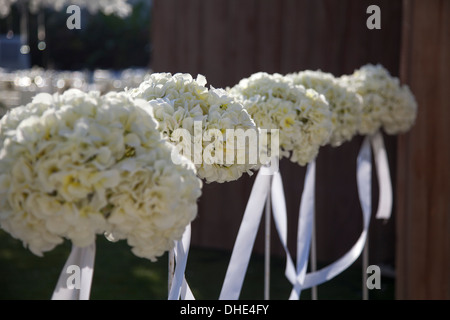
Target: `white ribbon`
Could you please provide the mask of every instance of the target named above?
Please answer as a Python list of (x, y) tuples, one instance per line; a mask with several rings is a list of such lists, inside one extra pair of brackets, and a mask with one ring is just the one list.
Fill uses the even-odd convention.
[[(297, 258), (296, 279), (293, 278), (290, 255), (285, 242), (285, 227), (277, 228), (287, 255), (286, 277), (294, 286), (289, 299), (298, 299), (302, 288), (305, 289), (313, 287), (332, 279), (353, 264), (360, 255), (365, 245), (369, 228), (372, 205), (371, 201), (372, 169), (372, 162), (371, 145), (373, 147), (380, 192), (377, 215), (378, 219), (389, 219), (392, 206), (392, 189), (386, 152), (381, 133), (377, 132), (374, 136), (365, 138), (357, 159), (357, 174), (358, 192), (363, 214), (363, 231), (355, 244), (347, 253), (334, 263), (318, 271), (306, 274), (314, 215), (314, 177), (315, 167), (312, 162), (308, 167), (300, 208), (297, 241)], [(272, 185), (280, 193), (282, 189), (280, 180), (280, 186)], [(273, 201), (281, 204), (281, 194)], [(285, 209), (274, 207), (274, 212)]]
[(278, 232), (281, 243), (286, 254), (286, 264), (285, 275), (292, 284), (296, 285), (297, 283), (295, 267), (287, 246), (287, 216), (285, 200), (281, 176), (278, 172), (273, 176), (272, 189), (272, 204), (273, 216), (276, 228)]
[(391, 181), (388, 161), (387, 154), (384, 144), (382, 133), (378, 131), (371, 137), (371, 144), (373, 149), (378, 181), (379, 191), (379, 196), (378, 207), (376, 215), (376, 219), (389, 219), (391, 215), (393, 198)]
[(180, 297), (184, 300), (193, 300), (194, 298), (192, 293), (186, 281), (185, 276), (185, 271), (190, 244), (191, 234), (191, 225), (189, 224), (183, 234), (181, 241), (176, 242), (175, 258), (176, 264), (174, 275), (171, 288), (168, 296), (168, 300), (176, 300), (180, 299)]
[(306, 273), (308, 261), (313, 223), (315, 203), (315, 159), (308, 164), (300, 206), (297, 237), (297, 267), (296, 269), (291, 256), (287, 244), (287, 217), (285, 201), (281, 176), (277, 173), (274, 177), (272, 187), (272, 194), (274, 221), (283, 247), (286, 254), (286, 264), (285, 275), (294, 287), (289, 298), (290, 300), (299, 299)]
[(388, 219), (391, 213), (392, 203), (392, 189), (386, 152), (381, 133), (377, 133), (370, 137), (365, 137), (357, 159), (357, 177), (358, 191), (363, 217), (363, 229), (357, 241), (349, 251), (339, 259), (330, 265), (312, 273), (306, 273), (309, 255), (315, 207), (315, 160), (308, 164), (300, 206), (297, 236), (297, 259), (295, 267), (287, 245), (287, 215), (281, 175), (277, 172), (273, 175), (272, 185), (267, 173), (262, 174), (260, 170), (254, 184), (238, 234), (219, 299), (238, 300), (245, 275), (258, 229), (269, 188), (271, 188), (272, 206), (274, 220), (281, 242), (286, 254), (286, 264), (285, 275), (293, 286), (289, 299), (299, 299), (301, 290), (316, 286), (332, 279), (352, 265), (360, 255), (366, 242), (370, 221), (372, 206), (371, 196), (372, 180), (372, 158), (371, 147), (373, 148), (380, 193), (377, 215), (377, 219)]
[(313, 228), (314, 223), (315, 205), (315, 160), (308, 164), (300, 206), (298, 226), (297, 241), (297, 282), (291, 292), (290, 299), (299, 299), (301, 290), (305, 279), (307, 268)]
[(265, 204), (269, 192), (272, 170), (267, 167), (261, 167), (254, 182), (252, 189), (233, 249), (232, 253), (220, 295), (218, 300), (235, 300), (239, 299), (242, 286), (251, 255), (253, 247), (259, 226)]
[(298, 251), (297, 262), (298, 265), (297, 270), (289, 252), (287, 244), (287, 214), (282, 181), (281, 176), (279, 172), (274, 172), (272, 180), (272, 184), (267, 172), (261, 170), (269, 170), (266, 168), (261, 168), (256, 179), (243, 218), (233, 250), (222, 289), (219, 299), (224, 300), (238, 300), (245, 275), (260, 222), (266, 198), (271, 189), (272, 207), (274, 220), (281, 242), (286, 254), (286, 266), (285, 275), (294, 286), (295, 288), (291, 294), (290, 299), (298, 299), (306, 272), (306, 268), (308, 260), (312, 227), (312, 220), (314, 216), (315, 161), (312, 161), (308, 166), (307, 172), (305, 178), (305, 183), (300, 210), (299, 230), (297, 242)]
[(181, 299), (184, 300), (195, 300), (195, 298), (188, 284), (187, 283), (186, 279), (184, 278), (181, 289)]
[(280, 238), (286, 253), (287, 259), (285, 275), (293, 286), (289, 299), (299, 299), (300, 295), (302, 289), (306, 289), (323, 283), (333, 278), (349, 267), (358, 257), (362, 252), (366, 239), (370, 220), (371, 210), (371, 158), (370, 139), (366, 138), (364, 141), (357, 159), (357, 173), (358, 191), (361, 203), (363, 214), (363, 230), (357, 242), (347, 253), (334, 263), (318, 271), (306, 274), (309, 254), (314, 215), (315, 162), (311, 162), (308, 166), (300, 207), (297, 238), (297, 267), (294, 272), (292, 259), (287, 248), (286, 237), (286, 229), (284, 196), (282, 193), (281, 177), (274, 177), (274, 182), (272, 186), (273, 208), (275, 221)]
[[(64, 266), (52, 296), (52, 300), (89, 300), (93, 275), (96, 247), (94, 243), (89, 246), (82, 248), (76, 246), (72, 246), (71, 252)], [(70, 277), (76, 277), (80, 275), (80, 286), (78, 289), (73, 283), (68, 281)], [(74, 266), (73, 273), (72, 275), (72, 270), (71, 266)], [(78, 269), (81, 274), (76, 274)], [(75, 283), (77, 282), (75, 278)]]
[(371, 157), (370, 138), (366, 137), (364, 140), (357, 159), (357, 176), (358, 192), (362, 210), (363, 218), (363, 230), (359, 238), (352, 248), (343, 256), (335, 262), (328, 266), (315, 272), (309, 273), (306, 275), (303, 287), (305, 289), (319, 285), (333, 278), (348, 268), (360, 255), (364, 247), (366, 240), (369, 226), (372, 207), (371, 202), (371, 182), (372, 166)]
[[(311, 240), (315, 207), (315, 160), (308, 164), (300, 206), (297, 236), (297, 258), (295, 267), (287, 245), (287, 215), (282, 180), (279, 171), (274, 174), (271, 182), (269, 169), (262, 166), (255, 181), (236, 240), (219, 299), (238, 300), (261, 219), (266, 198), (271, 189), (272, 207), (274, 220), (281, 242), (286, 254), (286, 266), (285, 275), (293, 286), (289, 299), (300, 299), (301, 290), (316, 286), (332, 279), (352, 265), (360, 255), (366, 242), (370, 221), (372, 207), (371, 198), (371, 186), (372, 162), (371, 145), (373, 150), (380, 192), (377, 215), (378, 219), (389, 219), (392, 206), (392, 189), (386, 152), (381, 133), (377, 132), (374, 136), (365, 138), (357, 158), (357, 174), (358, 192), (363, 214), (363, 230), (358, 240), (350, 250), (338, 260), (327, 267), (311, 273), (306, 274), (308, 262)], [(184, 277), (184, 273), (190, 240), (190, 225), (174, 253), (177, 263), (173, 285), (168, 299), (195, 299)]]

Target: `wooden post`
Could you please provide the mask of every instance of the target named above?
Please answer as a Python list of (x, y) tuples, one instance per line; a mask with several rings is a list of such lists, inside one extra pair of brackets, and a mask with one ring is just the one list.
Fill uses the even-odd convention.
[(419, 107), (417, 121), (409, 133), (400, 136), (398, 140), (397, 177), (396, 199), (397, 203), (396, 217), (397, 233), (396, 264), (396, 299), (450, 299), (450, 145), (450, 104), (450, 79), (448, 75), (450, 68), (450, 1), (442, 0), (421, 1), (417, 0), (404, 0), (403, 5), (403, 19), (400, 79), (409, 85), (417, 100)]

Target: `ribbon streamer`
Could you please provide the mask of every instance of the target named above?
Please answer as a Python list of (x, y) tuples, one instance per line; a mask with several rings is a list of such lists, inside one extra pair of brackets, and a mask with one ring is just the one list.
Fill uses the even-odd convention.
[(301, 290), (305, 279), (307, 269), (310, 247), (311, 249), (311, 242), (314, 225), (315, 203), (315, 160), (308, 164), (300, 206), (298, 226), (297, 241), (297, 281), (291, 293), (290, 299), (299, 299)]
[(334, 263), (315, 272), (309, 273), (306, 275), (303, 287), (305, 289), (319, 285), (335, 277), (353, 264), (360, 255), (366, 242), (367, 235), (369, 226), (372, 207), (371, 200), (371, 184), (372, 164), (371, 157), (370, 138), (366, 137), (364, 140), (357, 159), (357, 176), (358, 192), (363, 215), (363, 230), (359, 238), (353, 247), (343, 256)]
[(185, 277), (185, 271), (189, 249), (191, 236), (191, 225), (189, 224), (183, 234), (181, 241), (176, 241), (176, 250), (174, 250), (176, 265), (173, 279), (171, 288), (168, 296), (168, 300), (178, 300), (182, 294), (182, 299), (193, 299), (193, 295), (188, 286)]
[(311, 235), (311, 228), (314, 209), (315, 165), (315, 161), (309, 164), (305, 180), (305, 184), (300, 211), (303, 218), (299, 234), (298, 247), (301, 247), (300, 251), (307, 250), (302, 254), (298, 254), (298, 260), (303, 267), (298, 267), (299, 275), (297, 275), (295, 265), (292, 259), (287, 246), (287, 216), (285, 200), (281, 176), (279, 172), (274, 172), (272, 180), (268, 176), (267, 168), (261, 168), (255, 181), (238, 234), (227, 271), (225, 279), (219, 299), (224, 300), (238, 300), (245, 275), (262, 215), (265, 201), (271, 189), (272, 206), (274, 221), (282, 244), (286, 253), (286, 266), (285, 275), (296, 289), (291, 295), (290, 299), (298, 299), (299, 294), (302, 282), (306, 272), (306, 266), (308, 259)]
[[(311, 288), (330, 280), (345, 270), (357, 260), (363, 250), (366, 243), (369, 227), (372, 208), (371, 193), (372, 158), (371, 147), (373, 148), (380, 192), (377, 214), (377, 219), (389, 219), (392, 207), (392, 189), (387, 156), (381, 133), (379, 131), (371, 137), (365, 137), (357, 159), (357, 174), (358, 192), (363, 214), (363, 230), (359, 238), (355, 244), (347, 253), (334, 263), (318, 271), (310, 273), (303, 277), (304, 270), (306, 270), (307, 258), (309, 251), (309, 243), (308, 238), (311, 236), (310, 231), (312, 227), (313, 211), (313, 200), (304, 201), (308, 195), (306, 187), (308, 185), (305, 180), (305, 190), (302, 196), (302, 205), (308, 206), (310, 211), (307, 213), (306, 209), (300, 211), (298, 235), (297, 248), (297, 275), (298, 279), (293, 283), (294, 287), (290, 299), (297, 298), (300, 294), (301, 285), (303, 282), (303, 289)], [(310, 192), (309, 197), (314, 194)]]
[[(357, 175), (358, 191), (363, 217), (363, 230), (355, 245), (340, 259), (328, 266), (312, 273), (306, 273), (307, 269), (311, 240), (315, 207), (315, 160), (308, 164), (300, 206), (297, 237), (297, 258), (295, 267), (287, 246), (287, 215), (281, 175), (276, 171), (271, 182), (267, 168), (261, 168), (255, 181), (235, 244), (219, 299), (238, 300), (263, 211), (264, 205), (270, 188), (271, 192), (273, 216), (280, 239), (286, 254), (286, 264), (285, 275), (293, 286), (289, 299), (300, 299), (301, 289), (307, 289), (321, 284), (332, 279), (352, 265), (361, 254), (367, 239), (372, 207), (371, 194), (372, 159), (371, 146), (373, 150), (380, 192), (377, 215), (377, 219), (389, 219), (392, 206), (392, 189), (386, 152), (381, 133), (377, 132), (374, 136), (365, 138), (357, 158)], [(177, 292), (181, 292), (182, 299), (194, 299), (192, 293), (183, 275), (182, 281), (177, 284)], [(179, 251), (177, 246), (177, 256), (185, 251)]]
[(359, 256), (363, 250), (366, 239), (369, 226), (371, 211), (371, 170), (372, 170), (370, 138), (366, 137), (359, 153), (357, 161), (357, 173), (358, 191), (363, 214), (363, 230), (356, 244), (343, 256), (340, 259), (328, 266), (315, 272), (306, 274), (310, 245), (314, 214), (314, 188), (315, 162), (311, 162), (308, 166), (307, 174), (305, 177), (305, 184), (300, 207), (297, 240), (297, 267), (294, 272), (292, 260), (287, 247), (286, 236), (286, 229), (284, 196), (282, 192), (281, 178), (275, 175), (272, 190), (274, 217), (281, 241), (285, 250), (287, 259), (285, 275), (293, 286), (289, 299), (299, 299), (301, 290), (313, 287), (323, 283), (333, 278), (349, 267)]
[(181, 289), (181, 299), (184, 300), (195, 300), (195, 298), (188, 284), (187, 283), (186, 279), (184, 277), (183, 282)]
[[(52, 296), (52, 300), (89, 300), (93, 275), (96, 247), (94, 243), (89, 246), (81, 248), (76, 246), (72, 246), (71, 252), (63, 268)], [(76, 288), (72, 283), (68, 283), (69, 277), (75, 277), (80, 275), (80, 287)], [(70, 266), (75, 266), (75, 272), (73, 275), (69, 269)], [(77, 268), (79, 268), (80, 274), (77, 274)]]
[[(389, 170), (389, 165), (383, 139), (383, 136), (379, 130), (370, 139), (374, 154), (379, 190), (379, 195), (378, 206), (376, 216), (377, 219), (385, 219), (386, 222), (390, 218), (392, 209), (392, 188)], [(369, 300), (369, 290), (366, 284), (367, 280), (367, 270), (369, 263), (369, 240), (368, 238), (363, 249), (362, 270), (363, 277), (362, 284), (363, 300)]]
[(286, 264), (285, 275), (288, 279), (293, 285), (298, 285), (297, 281), (296, 276), (295, 266), (288, 249), (287, 244), (287, 216), (285, 200), (281, 176), (279, 173), (276, 173), (273, 178), (272, 186), (271, 191), (273, 205), (272, 206), (274, 222), (282, 245), (286, 254)]
[(305, 277), (308, 261), (313, 223), (315, 203), (315, 159), (308, 164), (300, 206), (297, 237), (297, 267), (296, 269), (287, 245), (287, 217), (285, 201), (281, 176), (277, 173), (274, 177), (272, 187), (273, 211), (275, 224), (283, 247), (286, 254), (286, 264), (285, 275), (294, 287), (289, 298), (290, 300), (299, 299)]
[[(261, 219), (264, 206), (270, 187), (272, 201), (274, 221), (282, 244), (286, 254), (286, 266), (285, 275), (293, 286), (289, 299), (300, 299), (301, 290), (321, 284), (335, 277), (349, 267), (360, 255), (366, 242), (372, 209), (371, 198), (371, 182), (372, 162), (371, 145), (374, 151), (374, 155), (380, 189), (380, 194), (377, 218), (389, 219), (392, 205), (392, 187), (390, 182), (389, 169), (386, 152), (381, 134), (377, 132), (373, 137), (365, 138), (357, 159), (357, 172), (358, 192), (363, 214), (363, 230), (357, 242), (347, 253), (334, 263), (318, 271), (306, 274), (311, 241), (315, 206), (315, 160), (308, 164), (300, 206), (297, 237), (297, 258), (295, 267), (287, 246), (287, 214), (282, 182), (280, 173), (276, 172), (271, 180), (266, 168), (261, 168), (253, 187), (236, 241), (225, 279), (219, 299), (238, 300)], [(177, 242), (175, 256), (177, 262), (172, 287), (169, 294), (169, 300), (180, 299), (193, 300), (194, 297), (186, 281), (184, 274), (190, 242), (190, 224), (181, 242)]]
[(387, 154), (384, 144), (383, 137), (380, 131), (378, 131), (370, 138), (373, 151), (377, 174), (379, 189), (379, 194), (378, 207), (376, 215), (376, 219), (389, 219), (391, 215), (392, 209), (393, 198), (391, 181), (388, 161)]
[(261, 167), (255, 180), (238, 233), (233, 249), (231, 257), (219, 298), (219, 300), (235, 300), (239, 299), (242, 286), (252, 251), (265, 204), (269, 192), (271, 173), (271, 169), (267, 167)]

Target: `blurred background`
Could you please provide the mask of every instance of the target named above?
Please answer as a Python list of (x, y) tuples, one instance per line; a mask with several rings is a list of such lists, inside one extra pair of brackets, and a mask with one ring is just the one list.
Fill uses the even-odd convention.
[[(3, 112), (12, 107), (26, 103), (39, 91), (56, 92), (72, 87), (105, 92), (136, 86), (151, 72), (184, 72), (205, 75), (209, 85), (216, 87), (232, 86), (255, 72), (282, 73), (319, 69), (337, 76), (351, 73), (366, 63), (381, 64), (392, 74), (411, 87), (419, 106), (417, 122), (409, 133), (397, 136), (384, 135), (394, 192), (394, 205), (391, 219), (382, 222), (372, 218), (369, 235), (369, 264), (380, 265), (383, 277), (383, 290), (369, 292), (372, 299), (450, 299), (450, 129), (446, 123), (449, 119), (450, 0), (392, 0), (388, 1), (344, 0), (129, 0), (132, 10), (126, 17), (82, 9), (81, 28), (70, 30), (65, 26), (69, 13), (45, 6), (36, 12), (24, 11), (17, 2), (0, 21), (0, 104)], [(198, 216), (192, 225), (192, 247), (187, 266), (187, 278), (199, 298), (216, 299), (255, 177), (245, 176), (237, 181), (223, 184), (213, 183), (204, 185)], [(317, 160), (316, 205), (317, 256), (319, 267), (335, 261), (350, 249), (362, 231), (362, 220), (356, 185), (356, 159), (363, 137), (356, 137), (338, 148), (322, 147)], [(148, 293), (149, 288), (164, 287), (166, 257), (154, 265), (154, 272), (147, 270), (152, 264), (132, 256), (126, 244), (112, 245), (100, 238), (93, 288), (93, 298), (165, 298), (165, 292)], [(31, 282), (47, 281), (41, 290), (30, 294), (32, 299), (48, 299), (70, 247), (67, 243), (42, 258), (35, 257), (7, 234), (2, 233), (0, 253), (1, 298), (27, 298), (26, 287)], [(280, 167), (283, 180), (289, 217), (288, 240), (291, 252), (295, 252), (297, 219), (305, 169), (284, 159)], [(361, 262), (359, 258), (348, 271), (318, 288), (319, 298), (338, 299), (361, 299)], [(261, 273), (264, 236), (262, 225), (254, 247), (254, 258), (249, 271), (243, 297), (258, 299), (262, 297)], [(273, 227), (272, 246), (273, 263), (272, 298), (286, 299), (290, 288), (283, 276), (283, 250)], [(368, 7), (375, 4), (381, 9), (381, 29), (367, 29)], [(373, 204), (378, 202), (378, 190), (374, 171)], [(213, 279), (206, 288), (202, 276), (206, 271)], [(117, 262), (116, 269), (101, 268)], [(29, 278), (23, 279), (23, 270), (29, 270)], [(133, 277), (135, 289), (126, 286)]]

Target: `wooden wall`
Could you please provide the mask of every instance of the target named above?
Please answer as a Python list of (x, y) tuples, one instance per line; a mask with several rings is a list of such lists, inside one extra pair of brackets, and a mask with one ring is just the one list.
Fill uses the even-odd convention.
[(404, 13), (401, 70), (401, 78), (410, 84), (420, 107), (416, 124), (408, 134), (399, 137), (397, 169), (397, 237), (398, 241), (397, 256), (397, 297), (401, 299), (450, 299), (450, 127), (448, 123), (450, 119), (450, 82), (448, 74), (450, 70), (450, 1), (442, 0), (425, 1), (407, 0), (404, 4)]
[[(233, 86), (241, 79), (259, 71), (285, 73), (309, 69), (318, 69), (338, 75), (349, 73), (367, 63), (382, 63), (393, 75), (398, 76), (401, 38), (402, 1), (295, 0), (154, 0), (152, 23), (153, 54), (151, 68), (156, 72), (185, 72), (205, 75), (210, 85), (217, 87)], [(325, 262), (333, 261), (347, 251), (360, 235), (362, 221), (356, 186), (355, 166), (356, 158), (362, 139), (357, 137), (353, 140), (338, 148), (323, 147), (317, 160), (317, 222), (318, 260)], [(244, 177), (237, 181), (224, 184), (206, 184), (199, 205), (199, 216), (193, 224), (192, 244), (230, 250), (233, 245), (253, 182), (254, 177)], [(395, 227), (396, 203), (394, 203), (394, 217), (386, 224), (373, 220), (370, 233), (370, 263), (395, 264)], [(289, 244), (294, 244), (299, 203), (305, 169), (284, 159), (281, 166), (289, 215)], [(381, 8), (382, 30), (367, 30), (366, 23), (368, 16), (365, 9), (372, 4), (376, 4)], [(396, 182), (396, 149), (397, 137), (385, 136), (394, 186)], [(273, 243), (272, 250), (275, 254), (283, 252), (273, 229)], [(260, 231), (255, 248), (256, 252), (262, 252), (263, 243)], [(377, 202), (377, 191), (375, 183), (373, 202)]]

